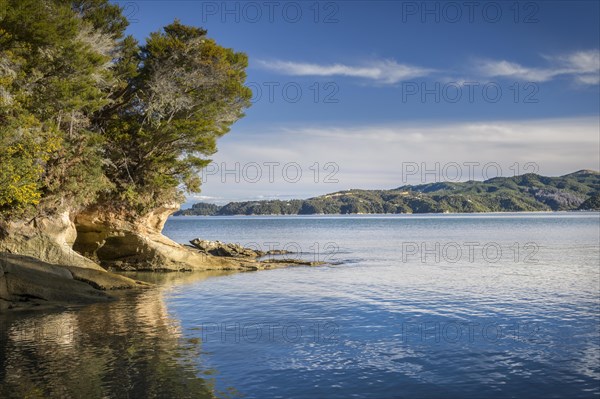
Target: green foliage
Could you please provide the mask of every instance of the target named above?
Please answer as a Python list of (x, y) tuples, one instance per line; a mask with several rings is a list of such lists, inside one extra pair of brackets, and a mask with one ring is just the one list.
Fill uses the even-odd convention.
[(117, 105), (100, 112), (100, 121), (108, 139), (107, 150), (111, 167), (105, 171), (118, 188), (106, 201), (114, 205), (119, 204), (124, 209), (134, 209), (140, 213), (162, 203), (181, 200), (181, 188), (188, 192), (199, 192), (201, 183), (198, 174), (211, 160), (207, 158), (216, 152), (216, 140), (229, 131), (230, 125), (243, 116), (243, 109), (249, 106), (251, 91), (244, 85), (247, 60), (245, 55), (219, 46), (206, 36), (206, 31), (199, 28), (185, 26), (176, 21), (161, 32), (152, 33), (138, 55), (138, 68), (134, 73), (131, 55), (121, 60), (117, 66), (129, 79), (128, 85), (116, 101)]
[(138, 215), (167, 202), (181, 200), (183, 191), (199, 192), (201, 183), (197, 173), (211, 161), (207, 158), (216, 151), (216, 140), (227, 132), (249, 104), (250, 90), (244, 86), (247, 59), (245, 55), (220, 46), (206, 36), (205, 30), (176, 22), (151, 35), (142, 47), (131, 36), (123, 37), (127, 22), (120, 7), (105, 0), (0, 0), (0, 218), (20, 217), (23, 212), (46, 213), (91, 205), (114, 208)]
[(585, 201), (580, 205), (579, 209), (582, 210), (589, 210), (600, 211), (600, 192), (595, 192)]
[(39, 140), (43, 135), (39, 124), (32, 116), (11, 121), (13, 125), (6, 125), (0, 132), (0, 146), (4, 149), (0, 154), (0, 206), (0, 213), (9, 211), (19, 215), (39, 204), (41, 198), (40, 183), (44, 170), (43, 165), (60, 145), (60, 141), (55, 137), (46, 137), (46, 141)]
[[(37, 205), (38, 213), (49, 212), (63, 207), (80, 206), (92, 202), (98, 190), (109, 188), (108, 181), (102, 172), (101, 147), (101, 136), (90, 128), (90, 116), (109, 103), (107, 92), (111, 79), (110, 62), (115, 46), (114, 40), (106, 34), (94, 31), (86, 12), (76, 13), (68, 1), (5, 0), (0, 22), (0, 90), (3, 98), (0, 104), (1, 156), (3, 188), (0, 195), (1, 212), (4, 217), (8, 217), (32, 205)], [(115, 8), (107, 2), (97, 1), (97, 9)]]
[[(195, 206), (188, 210), (180, 211), (180, 215), (235, 215), (300, 214), (397, 213), (437, 213), (542, 211), (559, 210), (600, 210), (600, 174), (592, 171), (580, 171), (560, 177), (545, 177), (531, 174), (509, 178), (496, 178), (483, 182), (472, 181), (461, 183), (434, 183), (415, 186), (403, 186), (393, 190), (349, 190), (304, 200), (278, 201), (233, 202), (221, 207), (209, 204)], [(201, 214), (196, 209), (203, 209)]]

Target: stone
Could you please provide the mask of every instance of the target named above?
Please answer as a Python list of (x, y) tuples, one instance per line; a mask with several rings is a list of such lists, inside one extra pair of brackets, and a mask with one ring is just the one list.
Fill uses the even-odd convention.
[(238, 244), (228, 243), (224, 243), (220, 241), (215, 241), (203, 240), (199, 238), (189, 241), (192, 247), (204, 253), (215, 256), (249, 258), (257, 258), (269, 255), (280, 255), (289, 254), (292, 252), (285, 250), (276, 250), (262, 251), (244, 247)]
[(288, 265), (293, 265), (314, 266), (318, 266), (326, 264), (326, 262), (316, 261), (307, 261), (299, 259), (267, 259), (269, 260), (264, 260), (261, 262), (269, 264)]
[(212, 241), (197, 239), (190, 241), (192, 246), (204, 253), (215, 256), (232, 257), (240, 257), (257, 258), (265, 255), (264, 252), (244, 247), (238, 244), (224, 243), (217, 241)]
[(134, 221), (128, 220), (126, 216), (117, 213), (95, 208), (88, 209), (78, 214), (75, 219), (75, 223), (78, 235), (74, 244), (74, 249), (93, 259), (97, 260), (104, 268), (125, 271), (182, 271), (205, 270), (242, 270), (239, 262), (217, 257), (191, 249), (173, 241), (162, 234), (162, 230), (169, 215), (179, 209), (179, 204), (167, 204)]
[[(59, 266), (46, 263), (30, 257), (14, 255), (5, 253), (0, 253), (0, 304), (0, 310), (28, 308), (44, 306), (77, 305), (112, 300), (113, 298), (102, 291), (95, 289), (88, 284), (74, 279), (70, 271)], [(83, 270), (89, 270), (93, 272), (106, 274), (108, 273), (81, 268)]]
[(103, 270), (98, 264), (74, 251), (73, 246), (77, 236), (77, 231), (68, 211), (53, 216), (39, 217), (30, 220), (0, 223), (0, 252), (5, 252), (29, 256), (51, 264), (74, 266), (99, 270)]

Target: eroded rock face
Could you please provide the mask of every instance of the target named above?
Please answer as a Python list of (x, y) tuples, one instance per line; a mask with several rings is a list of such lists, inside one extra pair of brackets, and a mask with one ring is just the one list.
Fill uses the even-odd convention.
[(132, 221), (128, 220), (122, 215), (90, 208), (77, 216), (75, 222), (78, 234), (74, 246), (75, 250), (97, 261), (104, 267), (110, 270), (131, 271), (183, 271), (206, 270), (232, 270), (243, 271), (267, 269), (305, 263), (273, 260), (267, 263), (256, 259), (266, 255), (289, 253), (287, 251), (277, 250), (264, 252), (234, 244), (197, 240), (193, 241), (195, 248), (179, 244), (164, 236), (161, 232), (168, 217), (179, 209), (179, 204), (168, 204), (157, 209), (145, 216)]
[(238, 261), (223, 259), (200, 253), (177, 243), (164, 236), (161, 232), (168, 217), (179, 209), (179, 204), (167, 204), (134, 221), (127, 220), (123, 215), (94, 209), (89, 209), (77, 215), (75, 222), (77, 230), (77, 236), (74, 246), (75, 250), (97, 261), (105, 268), (127, 271), (139, 270), (160, 271), (224, 270), (244, 270), (245, 266)]
[(69, 212), (64, 212), (52, 217), (37, 218), (27, 221), (4, 223), (0, 228), (4, 232), (4, 236), (0, 238), (0, 252), (5, 252), (29, 256), (53, 264), (74, 266), (99, 270), (103, 270), (98, 264), (76, 252), (72, 248), (77, 236), (77, 232), (74, 224), (70, 217)]

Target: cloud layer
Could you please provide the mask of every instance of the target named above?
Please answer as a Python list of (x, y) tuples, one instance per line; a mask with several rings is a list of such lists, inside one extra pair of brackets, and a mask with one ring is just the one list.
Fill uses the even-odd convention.
[(374, 61), (368, 64), (361, 66), (356, 66), (340, 64), (335, 64), (323, 65), (319, 64), (276, 60), (277, 61), (259, 61), (260, 65), (265, 68), (285, 75), (300, 76), (342, 76), (363, 78), (386, 84), (394, 84), (403, 80), (426, 76), (432, 73), (433, 69), (424, 68), (405, 64), (401, 64), (392, 60), (384, 60)]
[[(500, 121), (452, 123), (428, 123), (349, 126), (276, 127), (226, 136), (220, 143), (220, 150), (213, 160), (218, 164), (224, 163), (230, 170), (238, 162), (241, 168), (254, 162), (262, 166), (263, 177), (254, 183), (243, 178), (235, 183), (234, 176), (210, 175), (203, 186), (203, 195), (219, 197), (221, 202), (244, 199), (271, 198), (303, 198), (350, 188), (393, 188), (401, 185), (403, 164), (409, 163), (425, 164), (427, 168), (435, 168), (436, 163), (443, 165), (454, 162), (462, 165), (466, 162), (497, 163), (502, 167), (503, 175), (513, 175), (516, 162), (522, 174), (525, 170), (525, 164), (533, 163), (539, 167), (538, 173), (545, 175), (561, 175), (581, 169), (598, 169), (600, 164), (598, 128), (600, 121), (598, 117), (517, 121)], [(287, 181), (281, 176), (284, 165), (294, 162), (301, 166), (303, 178), (296, 182)], [(335, 163), (339, 169), (334, 176), (338, 183), (324, 181), (333, 168), (324, 169), (327, 163)], [(265, 162), (280, 163), (274, 170), (274, 180), (269, 182)], [(319, 164), (320, 175), (315, 181), (314, 164)], [(475, 178), (479, 180), (483, 177), (480, 169)], [(408, 182), (415, 185), (421, 181), (416, 180)], [(248, 172), (254, 176), (254, 171), (251, 167)]]
[(552, 57), (545, 57), (549, 65), (544, 68), (527, 67), (516, 63), (503, 60), (489, 60), (481, 62), (478, 68), (482, 75), (492, 77), (505, 77), (528, 81), (543, 82), (551, 80), (560, 76), (569, 76), (575, 79), (576, 82), (583, 84), (598, 84), (600, 81), (600, 52), (597, 50), (575, 52), (567, 55)]
[[(590, 50), (574, 52), (561, 56), (543, 57), (547, 65), (543, 67), (531, 67), (507, 60), (478, 60), (466, 71), (458, 72), (471, 75), (474, 71), (477, 76), (484, 78), (507, 78), (535, 82), (546, 82), (564, 76), (572, 78), (575, 82), (585, 85), (596, 85), (600, 83), (600, 50)], [(365, 79), (379, 83), (392, 85), (402, 81), (434, 75), (456, 74), (456, 71), (442, 71), (432, 68), (403, 64), (393, 60), (375, 60), (363, 65), (329, 64), (323, 64), (277, 60), (267, 61), (258, 61), (260, 67), (285, 75), (298, 76), (341, 76)]]

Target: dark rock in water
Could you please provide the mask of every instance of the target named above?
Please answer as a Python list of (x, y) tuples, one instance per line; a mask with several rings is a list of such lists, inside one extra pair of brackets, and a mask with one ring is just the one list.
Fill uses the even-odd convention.
[(268, 260), (264, 260), (262, 261), (263, 263), (272, 264), (272, 263), (280, 265), (297, 265), (314, 266), (318, 266), (326, 264), (326, 262), (316, 261), (307, 261), (299, 259), (270, 259)]
[(248, 248), (243, 247), (239, 244), (223, 243), (219, 241), (212, 241), (195, 239), (189, 242), (197, 249), (203, 252), (214, 256), (235, 257), (245, 257), (254, 258), (263, 256), (263, 252)]
[(269, 250), (264, 253), (263, 256), (268, 255), (284, 255), (293, 253), (293, 252), (285, 250)]
[(271, 255), (280, 255), (289, 254), (292, 252), (285, 250), (276, 250), (262, 251), (244, 247), (238, 244), (229, 243), (225, 243), (218, 241), (213, 241), (197, 239), (190, 241), (192, 247), (206, 254), (223, 257), (248, 258), (256, 258)]

